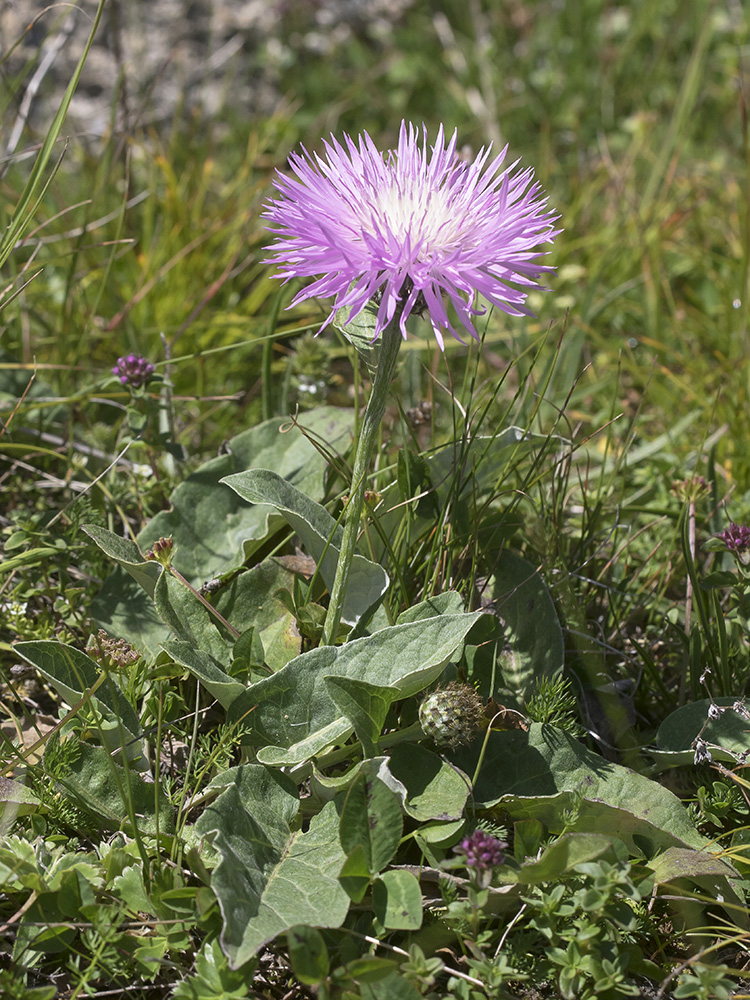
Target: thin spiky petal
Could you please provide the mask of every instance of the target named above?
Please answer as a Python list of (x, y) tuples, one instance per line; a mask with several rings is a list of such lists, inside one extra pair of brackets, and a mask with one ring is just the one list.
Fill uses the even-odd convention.
[(366, 131), (355, 140), (346, 135), (323, 142), (323, 154), (294, 153), (289, 156), (290, 174), (278, 174), (274, 182), (279, 196), (271, 200), (264, 215), (269, 230), (275, 234), (268, 262), (276, 265), (279, 279), (315, 278), (294, 297), (292, 305), (314, 297), (335, 298), (324, 327), (341, 307), (350, 307), (349, 320), (359, 314), (373, 297), (379, 296), (376, 325), (377, 336), (400, 308), (400, 330), (406, 336), (405, 322), (413, 311), (426, 304), (438, 344), (442, 348), (444, 331), (461, 340), (444, 305), (450, 300), (460, 323), (470, 336), (479, 339), (473, 319), (483, 314), (477, 295), (512, 316), (528, 315), (525, 299), (541, 275), (554, 269), (540, 262), (546, 253), (539, 248), (557, 237), (556, 218), (531, 168), (518, 169), (518, 161), (503, 169), (507, 146), (491, 160), (491, 146), (481, 149), (471, 164), (458, 158), (456, 132), (447, 140), (441, 125), (434, 146), (428, 147), (425, 125), (420, 139), (416, 126), (402, 122), (396, 150), (380, 153)]

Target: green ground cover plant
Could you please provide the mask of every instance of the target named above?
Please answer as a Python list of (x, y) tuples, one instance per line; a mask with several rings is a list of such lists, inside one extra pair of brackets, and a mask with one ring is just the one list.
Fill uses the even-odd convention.
[[(0, 164), (0, 264), (0, 684), (0, 993), (21, 1000), (90, 996), (363, 1000), (671, 997), (716, 1000), (747, 995), (749, 884), (750, 474), (747, 324), (750, 289), (750, 150), (747, 127), (749, 21), (740, 3), (470, 2), (395, 6), (378, 20), (351, 14), (345, 41), (310, 42), (321, 23), (309, 5), (293, 4), (255, 51), (255, 81), (278, 88), (273, 112), (236, 107), (229, 87), (218, 112), (175, 105), (168, 122), (149, 118), (153, 91), (123, 131), (116, 112), (133, 80), (113, 84), (110, 127), (94, 141), (66, 135), (66, 116), (98, 33), (117, 30), (120, 3), (93, 3), (75, 74), (48, 89), (51, 113), (39, 123), (18, 111), (44, 55), (23, 36), (3, 54), (3, 129), (21, 138)], [(353, 304), (338, 210), (305, 221), (305, 241), (288, 250), (300, 194), (277, 186), (291, 155), (368, 133), (376, 150), (393, 150), (404, 147), (435, 159), (456, 129), (461, 179), (489, 142), (534, 171), (548, 202), (536, 212), (525, 194), (526, 254), (550, 251), (523, 290), (531, 315), (509, 315), (506, 300), (469, 319), (478, 335), (454, 339), (462, 314), (442, 263), (440, 296), (409, 297), (416, 282)], [(340, 299), (305, 294), (321, 272), (335, 276)], [(326, 243), (327, 264), (304, 275), (299, 258)], [(477, 243), (485, 264), (501, 229), (502, 214)], [(50, 9), (34, 23), (52, 38), (59, 25)], [(507, 242), (503, 266), (523, 270)]]

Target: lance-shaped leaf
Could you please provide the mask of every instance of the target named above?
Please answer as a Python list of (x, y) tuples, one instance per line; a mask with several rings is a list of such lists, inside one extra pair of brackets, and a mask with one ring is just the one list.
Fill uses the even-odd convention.
[(228, 675), (210, 655), (185, 642), (174, 640), (163, 643), (163, 647), (173, 660), (188, 670), (225, 709), (246, 689), (245, 685)]
[[(221, 633), (217, 620), (211, 612), (187, 586), (169, 573), (164, 573), (157, 583), (154, 594), (155, 607), (160, 617), (178, 639), (210, 655), (219, 663), (228, 666), (231, 661), (231, 644)], [(228, 634), (222, 625), (221, 630)]]
[[(279, 748), (272, 760), (276, 764), (299, 763), (351, 732), (352, 725), (330, 696), (325, 680), (326, 676), (342, 676), (379, 686), (395, 688), (401, 699), (420, 691), (438, 677), (451, 657), (459, 653), (466, 635), (481, 613), (446, 615), (387, 628), (339, 647), (324, 646), (298, 656), (273, 675), (253, 685), (233, 703), (228, 713), (229, 724), (247, 715), (246, 741), (265, 749), (262, 759), (270, 763), (269, 748)], [(305, 746), (298, 753), (297, 744)]]
[(157, 581), (162, 571), (161, 565), (154, 561), (144, 560), (142, 553), (137, 544), (133, 541), (120, 536), (98, 525), (90, 524), (81, 526), (85, 533), (89, 535), (103, 551), (127, 571), (130, 575), (149, 596), (153, 597), (154, 590)]
[(77, 649), (52, 640), (40, 640), (18, 643), (14, 647), (15, 651), (37, 669), (71, 707), (81, 701), (88, 692), (94, 689), (96, 693), (91, 696), (91, 701), (102, 717), (101, 737), (110, 752), (124, 746), (131, 765), (141, 770), (148, 770), (149, 766), (140, 741), (141, 727), (137, 714), (114, 679), (109, 676), (102, 678), (102, 670), (99, 664)]
[(403, 831), (403, 816), (398, 796), (377, 777), (360, 772), (347, 791), (341, 809), (339, 830), (341, 845), (349, 856), (359, 847), (364, 853), (365, 862), (371, 874), (376, 874), (384, 869), (397, 850)]
[(211, 838), (222, 859), (211, 877), (223, 918), (221, 945), (233, 969), (239, 967), (276, 936), (301, 923), (316, 927), (340, 927), (348, 910), (349, 898), (337, 879), (345, 860), (338, 836), (338, 816), (333, 802), (327, 804), (304, 832), (292, 828), (299, 804), (296, 786), (286, 775), (259, 765), (245, 765), (221, 775), (212, 785), (226, 788), (216, 801), (207, 808), (196, 824), (197, 833)]
[[(329, 590), (333, 587), (343, 530), (324, 508), (274, 472), (263, 469), (256, 469), (228, 477), (222, 480), (244, 499), (255, 504), (269, 504), (278, 511), (301, 539), (306, 551), (316, 560), (321, 575)], [(348, 624), (354, 624), (377, 605), (386, 591), (389, 583), (388, 577), (383, 568), (360, 555), (355, 553), (351, 566), (341, 620)]]

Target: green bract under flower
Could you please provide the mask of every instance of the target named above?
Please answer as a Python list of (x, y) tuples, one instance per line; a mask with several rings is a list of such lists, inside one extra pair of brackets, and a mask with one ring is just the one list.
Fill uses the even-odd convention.
[(524, 301), (542, 273), (553, 269), (538, 262), (545, 255), (539, 246), (554, 241), (556, 215), (547, 208), (547, 200), (531, 168), (517, 169), (518, 161), (502, 170), (508, 147), (491, 160), (491, 147), (481, 150), (472, 163), (463, 161), (456, 151), (457, 133), (447, 141), (441, 125), (434, 147), (428, 147), (425, 127), (420, 143), (416, 126), (402, 121), (397, 149), (382, 153), (365, 131), (356, 142), (345, 134), (343, 146), (334, 138), (324, 144), (325, 154), (292, 154), (288, 161), (294, 176), (278, 175), (274, 183), (281, 196), (268, 203), (267, 228), (276, 234), (270, 259), (284, 280), (313, 277), (317, 279), (298, 293), (291, 305), (313, 297), (336, 297), (326, 323), (340, 307), (350, 307), (350, 321), (374, 298), (378, 301), (376, 336), (398, 314), (402, 336), (406, 336), (405, 322), (413, 311), (426, 306), (440, 348), (445, 330), (461, 340), (446, 309), (445, 298), (451, 302), (460, 323), (471, 336), (478, 340), (473, 318), (485, 312), (476, 295), (511, 315), (529, 314)]

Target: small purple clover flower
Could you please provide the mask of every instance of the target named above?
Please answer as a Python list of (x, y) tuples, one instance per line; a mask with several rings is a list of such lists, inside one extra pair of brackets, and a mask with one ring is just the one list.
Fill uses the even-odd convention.
[(508, 845), (482, 830), (478, 829), (463, 839), (454, 849), (455, 854), (464, 855), (466, 865), (476, 882), (485, 887), (490, 884), (493, 870), (495, 866), (502, 864), (505, 860), (504, 848)]
[(147, 383), (155, 369), (154, 365), (148, 362), (146, 358), (133, 354), (118, 358), (116, 365), (112, 369), (112, 373), (117, 376), (123, 385), (133, 388), (138, 388)]
[(560, 231), (553, 227), (558, 216), (547, 208), (547, 199), (531, 168), (517, 169), (518, 161), (502, 169), (508, 146), (490, 160), (491, 147), (483, 148), (470, 164), (458, 154), (456, 133), (447, 141), (441, 125), (434, 146), (428, 147), (425, 125), (420, 143), (416, 126), (402, 122), (396, 151), (379, 152), (368, 133), (323, 143), (324, 155), (291, 153), (288, 163), (294, 176), (278, 175), (274, 183), (280, 196), (270, 202), (265, 213), (268, 229), (276, 235), (268, 262), (276, 265), (280, 279), (317, 278), (295, 296), (292, 306), (311, 297), (336, 297), (322, 329), (340, 307), (350, 307), (349, 322), (372, 300), (377, 301), (376, 338), (395, 316), (404, 339), (409, 315), (427, 309), (439, 347), (443, 349), (445, 330), (461, 341), (445, 308), (445, 297), (451, 301), (462, 327), (475, 339), (479, 339), (473, 320), (486, 312), (477, 295), (512, 316), (530, 315), (524, 301), (540, 275), (554, 269), (538, 262), (545, 254), (539, 246), (553, 241)]
[(724, 542), (728, 550), (740, 554), (746, 552), (750, 546), (750, 526), (747, 525), (730, 522), (729, 526), (717, 536)]

